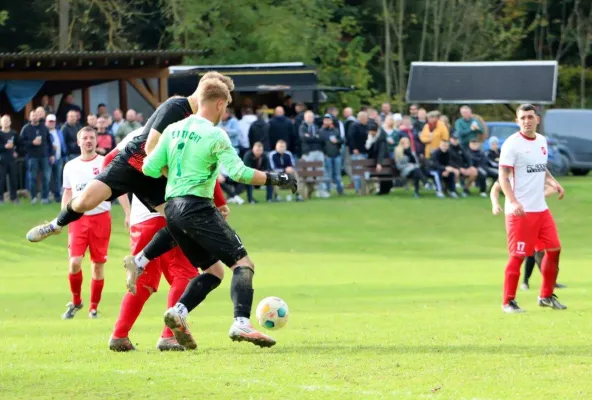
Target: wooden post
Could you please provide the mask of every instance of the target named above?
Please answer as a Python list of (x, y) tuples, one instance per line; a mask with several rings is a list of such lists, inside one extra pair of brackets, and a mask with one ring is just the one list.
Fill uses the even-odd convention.
[(120, 80), (119, 83), (119, 107), (122, 111), (124, 118), (127, 111), (128, 107), (127, 86), (127, 81), (125, 80)]
[(166, 69), (161, 70), (159, 77), (159, 95), (160, 101), (161, 103), (165, 102), (168, 97), (168, 80), (169, 72), (168, 68), (164, 68)]
[(81, 118), (83, 121), (87, 121), (85, 117), (89, 115), (91, 113), (90, 106), (90, 87), (86, 87), (82, 89), (82, 91), (83, 111), (85, 115), (82, 115)]
[(25, 115), (24, 116), (26, 121), (30, 120), (29, 119), (30, 112), (33, 110), (33, 102), (31, 101), (25, 105), (25, 107), (24, 111)]

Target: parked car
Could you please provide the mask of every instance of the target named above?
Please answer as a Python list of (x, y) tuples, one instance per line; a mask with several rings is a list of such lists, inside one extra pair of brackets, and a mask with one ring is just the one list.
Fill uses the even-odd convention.
[[(548, 144), (548, 164), (550, 172), (554, 175), (559, 176), (563, 176), (569, 174), (570, 166), (569, 159), (564, 155), (562, 155), (557, 145), (557, 139), (552, 135), (546, 135)], [(520, 130), (519, 126), (514, 122), (486, 122), (489, 137), (496, 136), (499, 140), (500, 148), (508, 137)], [(483, 146), (484, 151), (489, 151), (489, 142), (486, 140)]]
[(592, 167), (592, 110), (568, 109), (550, 109), (544, 115), (542, 129), (545, 135), (550, 136), (554, 138), (558, 149), (562, 155), (568, 159), (571, 171), (574, 175), (583, 176), (587, 175)]

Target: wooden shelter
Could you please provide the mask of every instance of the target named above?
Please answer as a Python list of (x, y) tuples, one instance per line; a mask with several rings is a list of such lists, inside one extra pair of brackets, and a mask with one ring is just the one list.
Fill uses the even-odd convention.
[[(168, 85), (169, 67), (182, 64), (185, 56), (200, 54), (196, 51), (110, 51), (108, 52), (38, 52), (0, 53), (0, 82), (21, 81), (43, 81), (42, 86), (34, 96), (66, 94), (78, 89), (82, 89), (82, 109), (88, 112), (90, 103), (89, 88), (102, 83), (113, 81), (119, 81), (119, 93), (120, 107), (124, 112), (128, 108), (127, 89), (126, 81), (150, 104), (155, 108), (168, 97)], [(15, 113), (4, 94), (0, 100), (0, 113)], [(33, 105), (31, 100), (25, 107), (25, 116)], [(156, 78), (158, 87), (153, 87), (148, 80)]]

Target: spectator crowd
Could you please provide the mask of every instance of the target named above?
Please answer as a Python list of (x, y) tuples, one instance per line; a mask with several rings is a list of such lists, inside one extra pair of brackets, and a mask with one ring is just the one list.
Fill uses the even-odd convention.
[[(482, 197), (487, 197), (487, 178), (497, 179), (499, 148), (497, 137), (489, 137), (490, 151), (482, 152), (482, 143), (487, 136), (483, 120), (473, 114), (468, 106), (460, 107), (460, 116), (452, 126), (448, 118), (435, 109), (429, 112), (415, 104), (410, 105), (407, 113), (392, 112), (390, 103), (383, 103), (380, 110), (364, 106), (355, 114), (352, 108), (327, 107), (325, 114), (317, 115), (301, 103), (293, 104), (289, 95), (283, 105), (269, 112), (265, 105), (255, 110), (248, 106), (241, 109), (238, 118), (233, 109), (228, 109), (219, 125), (227, 133), (234, 148), (247, 166), (263, 171), (283, 171), (298, 174), (300, 162), (321, 162), (323, 172), (312, 185), (317, 197), (328, 198), (334, 193), (343, 196), (348, 188), (362, 195), (365, 182), (372, 181), (372, 172), (357, 172), (358, 160), (367, 160), (375, 174), (392, 169), (392, 177), (382, 175), (375, 194), (386, 195), (396, 186), (413, 187), (414, 196), (419, 197), (422, 191), (433, 191), (435, 196), (456, 198), (469, 196), (474, 186)], [(62, 171), (67, 161), (80, 155), (76, 137), (78, 131), (85, 125), (95, 128), (98, 134), (98, 154), (107, 154), (128, 134), (143, 125), (143, 116), (132, 109), (127, 110), (124, 117), (120, 108), (109, 112), (107, 105), (100, 103), (96, 113), (90, 113), (83, 119), (82, 111), (69, 95), (56, 114), (46, 97), (41, 98), (41, 105), (29, 113), (28, 121), (18, 134), (12, 129), (10, 116), (4, 115), (0, 120), (0, 189), (7, 201), (19, 202), (18, 190), (34, 204), (39, 201), (43, 204), (61, 201)], [(242, 204), (246, 201), (241, 195), (245, 192), (248, 203), (256, 203), (254, 188), (233, 182), (222, 170), (219, 179), (230, 203)], [(265, 188), (267, 202), (281, 201), (282, 197), (271, 188)], [(304, 192), (294, 196), (297, 201), (304, 199)], [(342, 179), (348, 177), (347, 185)], [(286, 200), (293, 200), (288, 194)]]

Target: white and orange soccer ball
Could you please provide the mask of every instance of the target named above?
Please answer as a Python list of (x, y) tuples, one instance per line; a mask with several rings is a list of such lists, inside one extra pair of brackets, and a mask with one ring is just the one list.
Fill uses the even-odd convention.
[(277, 330), (285, 326), (288, 321), (289, 313), (288, 305), (280, 298), (276, 297), (267, 297), (258, 304), (256, 311), (256, 317), (259, 324), (264, 328), (270, 330)]

